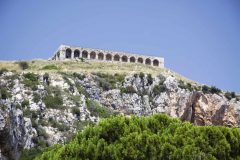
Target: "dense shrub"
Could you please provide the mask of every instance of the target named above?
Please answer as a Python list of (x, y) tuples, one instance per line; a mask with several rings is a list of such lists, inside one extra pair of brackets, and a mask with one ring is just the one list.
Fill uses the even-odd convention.
[(202, 88), (202, 92), (205, 93), (209, 93), (210, 91), (210, 87), (209, 87), (205, 85), (203, 85)]
[(159, 84), (154, 86), (152, 92), (154, 97), (155, 96), (161, 94), (161, 93), (166, 91), (167, 89), (165, 85), (164, 84), (165, 79), (166, 81), (165, 77), (162, 76), (160, 81)]
[(225, 95), (225, 97), (229, 100), (233, 99), (231, 98), (236, 98), (236, 96), (235, 92), (226, 92)]
[(19, 63), (18, 61), (19, 67), (23, 70), (25, 70), (29, 68), (28, 62), (24, 61), (20, 61)]
[(34, 92), (33, 95), (33, 100), (36, 104), (37, 103), (41, 100), (41, 97), (38, 93)]
[(0, 99), (4, 99), (5, 100), (11, 97), (11, 93), (4, 87), (0, 87)]
[(37, 85), (39, 84), (38, 79), (38, 75), (33, 73), (27, 73), (22, 76), (24, 77), (23, 84), (27, 87), (29, 87), (33, 90), (37, 90)]
[(236, 128), (229, 128), (217, 126), (195, 126), (187, 122), (180, 122), (179, 120), (171, 118), (165, 115), (156, 114), (148, 117), (141, 117), (137, 116), (127, 117), (118, 116), (102, 120), (99, 124), (93, 127), (89, 127), (78, 133), (74, 140), (73, 140), (68, 144), (60, 146), (58, 145), (43, 153), (40, 157), (36, 158), (41, 160), (48, 159), (107, 159), (109, 160), (114, 159), (176, 159), (174, 160), (186, 159), (190, 160), (195, 159), (240, 159), (240, 129)]
[(0, 69), (0, 76), (5, 72), (9, 71), (5, 68), (1, 68), (3, 69)]
[(221, 90), (220, 89), (215, 87), (216, 86), (212, 86), (210, 89), (210, 92), (213, 94), (217, 94), (221, 93)]
[(148, 74), (147, 77), (147, 85), (152, 85), (153, 81), (152, 75), (150, 74)]
[(143, 72), (140, 72), (139, 76), (142, 81), (144, 77), (145, 76)]
[(29, 106), (29, 100), (24, 99), (21, 104), (21, 105), (23, 108)]
[(96, 117), (106, 118), (110, 116), (111, 114), (112, 116), (112, 114), (111, 110), (104, 106), (103, 106), (97, 102), (89, 99), (87, 99), (86, 102), (87, 108), (90, 112), (92, 116), (98, 116)]
[(152, 91), (154, 96), (161, 94), (161, 93), (166, 91), (167, 89), (165, 85), (161, 84), (157, 85), (155, 85)]
[(203, 85), (202, 88), (202, 92), (204, 93), (208, 93), (217, 94), (221, 93), (221, 90), (218, 88), (217, 88), (214, 86), (209, 87), (205, 85)]
[(62, 97), (58, 96), (47, 96), (43, 98), (43, 102), (44, 102), (47, 108), (60, 109), (64, 108), (63, 107), (62, 104), (63, 106), (63, 102)]

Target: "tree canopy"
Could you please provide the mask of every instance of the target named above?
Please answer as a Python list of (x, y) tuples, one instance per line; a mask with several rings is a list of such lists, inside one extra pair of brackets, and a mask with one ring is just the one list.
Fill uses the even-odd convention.
[(240, 159), (240, 129), (236, 128), (229, 128), (221, 126), (196, 126), (187, 122), (182, 122), (177, 119), (168, 117), (167, 115), (161, 114), (157, 114), (148, 117), (134, 116), (129, 117), (121, 116), (111, 117), (100, 121), (96, 126), (90, 126), (86, 128), (81, 132), (78, 132), (75, 138), (67, 144), (63, 145), (56, 145), (48, 149), (40, 156), (34, 159), (39, 160), (52, 159), (50, 160), (63, 159), (97, 159), (101, 160), (110, 159), (116, 160), (121, 159), (136, 159), (140, 160), (151, 159), (162, 159), (166, 160), (169, 159), (174, 160), (183, 159), (190, 160), (199, 159), (203, 160), (226, 159)]

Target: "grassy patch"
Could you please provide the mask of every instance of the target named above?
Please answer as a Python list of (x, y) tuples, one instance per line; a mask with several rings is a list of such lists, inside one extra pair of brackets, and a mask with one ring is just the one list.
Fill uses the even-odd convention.
[(56, 65), (52, 64), (48, 65), (47, 65), (42, 68), (42, 70), (59, 70), (59, 69)]
[(47, 108), (58, 109), (63, 109), (63, 102), (62, 97), (58, 96), (53, 96), (49, 95), (51, 96), (47, 96), (43, 98), (43, 102), (44, 102)]

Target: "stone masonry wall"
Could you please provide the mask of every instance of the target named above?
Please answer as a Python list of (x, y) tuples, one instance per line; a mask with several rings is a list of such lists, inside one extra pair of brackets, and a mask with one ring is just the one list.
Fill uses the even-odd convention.
[(61, 60), (68, 59), (83, 58), (91, 60), (103, 61), (114, 62), (123, 62), (136, 63), (140, 63), (153, 66), (160, 67), (164, 68), (164, 58), (158, 57), (140, 55), (122, 52), (109, 51), (97, 49), (86, 48), (69, 46), (65, 45), (60, 45), (60, 46), (51, 59), (52, 60)]

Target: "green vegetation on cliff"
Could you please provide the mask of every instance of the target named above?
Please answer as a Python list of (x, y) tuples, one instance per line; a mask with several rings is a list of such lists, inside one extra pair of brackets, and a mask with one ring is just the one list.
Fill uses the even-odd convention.
[(38, 160), (53, 159), (51, 160), (60, 159), (138, 159), (199, 159), (203, 160), (226, 159), (240, 159), (240, 130), (237, 128), (229, 128), (217, 126), (195, 126), (187, 122), (181, 122), (177, 119), (171, 118), (165, 115), (158, 114), (148, 117), (139, 117), (135, 116), (129, 117), (117, 116), (102, 120), (98, 125), (85, 128), (82, 132), (79, 132), (71, 142), (65, 145), (56, 145), (50, 148), (37, 158)]

